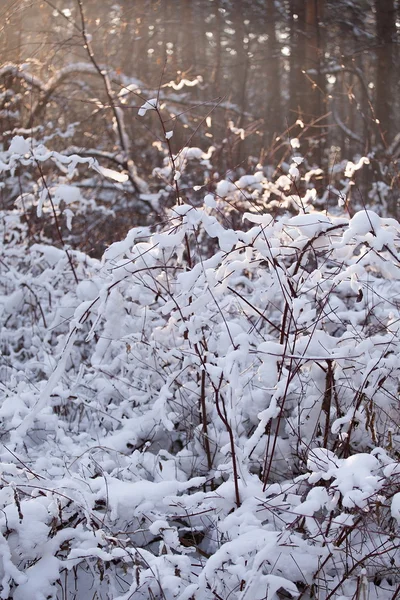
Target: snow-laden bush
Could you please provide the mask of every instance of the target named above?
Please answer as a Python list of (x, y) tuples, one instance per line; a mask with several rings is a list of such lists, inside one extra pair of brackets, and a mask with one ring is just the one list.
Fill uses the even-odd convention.
[[(295, 160), (282, 179), (269, 180), (263, 172), (216, 184), (215, 193), (205, 193), (202, 207), (178, 201), (168, 212), (163, 226), (132, 229), (124, 239), (109, 246), (100, 264), (80, 253), (25, 241), (27, 233), (16, 209), (2, 212), (3, 230), (0, 269), (0, 325), (2, 330), (0, 544), (0, 598), (41, 600), (47, 598), (254, 600), (281, 598), (395, 598), (399, 590), (400, 453), (398, 396), (399, 360), (400, 224), (363, 209), (351, 217), (314, 210), (315, 191), (294, 197), (289, 182), (308, 183)], [(246, 207), (241, 228), (231, 228), (223, 211), (224, 201), (232, 207), (238, 199)], [(281, 203), (277, 212), (268, 202)]]

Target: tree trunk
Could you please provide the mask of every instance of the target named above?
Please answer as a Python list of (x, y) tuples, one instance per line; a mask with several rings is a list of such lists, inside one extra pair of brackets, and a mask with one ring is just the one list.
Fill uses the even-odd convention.
[(378, 46), (376, 52), (377, 57), (376, 88), (376, 98), (375, 107), (376, 115), (380, 123), (381, 131), (386, 142), (389, 143), (393, 136), (393, 109), (394, 101), (393, 92), (394, 84), (393, 80), (394, 74), (393, 62), (394, 48), (394, 43), (396, 32), (396, 24), (395, 26), (396, 14), (394, 0), (375, 0), (376, 20), (376, 31)]
[[(237, 0), (234, 5), (233, 20), (235, 31), (235, 52), (236, 50), (235, 60), (236, 64), (235, 75), (237, 83), (236, 90), (236, 96), (235, 100), (240, 111), (240, 115), (237, 124), (237, 128), (245, 128), (246, 120), (245, 114), (247, 110), (247, 91), (248, 71), (249, 67), (248, 62), (248, 42), (245, 42), (246, 32), (244, 24), (244, 9), (242, 0)], [(246, 155), (244, 142), (241, 139), (238, 143), (238, 149), (236, 153), (236, 163), (238, 164), (243, 161)]]
[(321, 72), (324, 50), (323, 38), (321, 35), (320, 24), (323, 14), (323, 0), (306, 0), (305, 20), (306, 30), (305, 70), (306, 69), (309, 86), (309, 93), (307, 94), (308, 108), (308, 112), (311, 118), (319, 118), (324, 112), (324, 107), (325, 91), (324, 78)]
[(266, 31), (268, 38), (266, 46), (266, 96), (267, 100), (265, 108), (264, 122), (264, 146), (267, 146), (271, 140), (271, 136), (280, 135), (285, 128), (283, 117), (281, 91), (281, 60), (280, 47), (277, 39), (276, 28), (276, 11), (275, 0), (267, 0), (266, 5)]
[(290, 69), (289, 92), (289, 103), (290, 115), (288, 124), (291, 125), (296, 121), (298, 117), (304, 119), (303, 109), (306, 105), (307, 85), (307, 81), (303, 72), (305, 68), (306, 45), (305, 28), (305, 4), (304, 0), (290, 0)]
[[(291, 0), (291, 61), (290, 84), (290, 95), (291, 123), (299, 116), (306, 126), (322, 116), (326, 112), (325, 101), (326, 96), (325, 89), (325, 80), (321, 69), (324, 56), (324, 44), (320, 25), (324, 9), (324, 0)], [(309, 127), (307, 133), (308, 137), (318, 138), (319, 142), (317, 146), (313, 145), (311, 156), (312, 160), (320, 164), (323, 157), (325, 133), (319, 122), (316, 127)]]

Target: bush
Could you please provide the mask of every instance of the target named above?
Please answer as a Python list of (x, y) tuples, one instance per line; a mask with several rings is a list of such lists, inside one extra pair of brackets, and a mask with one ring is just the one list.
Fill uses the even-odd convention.
[[(0, 157), (6, 187), (13, 184), (13, 170), (32, 168), (39, 182), (29, 197), (34, 207), (48, 206), (60, 247), (32, 240), (20, 205), (2, 210), (3, 234), (0, 265), (2, 349), (1, 552), (1, 598), (108, 598), (219, 599), (396, 597), (399, 590), (399, 456), (398, 365), (399, 223), (363, 207), (351, 217), (341, 208), (320, 211), (334, 186), (319, 195), (295, 142), (292, 158), (273, 179), (261, 167), (230, 180), (210, 180), (206, 188), (192, 190), (191, 170), (209, 169), (209, 155), (186, 148), (176, 157), (169, 150), (162, 177), (173, 177), (176, 205), (165, 209), (161, 225), (134, 228), (106, 250), (101, 262), (67, 246), (60, 232), (64, 206), (54, 201), (60, 186), (71, 186), (69, 210), (82, 208), (73, 183), (80, 158), (68, 158), (16, 138)], [(336, 192), (345, 198), (362, 160), (335, 168)], [(52, 192), (40, 167), (43, 157), (62, 168), (61, 180), (52, 170)], [(84, 159), (84, 168), (101, 169), (94, 159)]]

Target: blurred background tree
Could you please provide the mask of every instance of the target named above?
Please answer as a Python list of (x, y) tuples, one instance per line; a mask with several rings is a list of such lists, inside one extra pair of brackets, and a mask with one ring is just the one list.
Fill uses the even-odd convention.
[[(153, 113), (145, 120), (137, 119), (137, 107), (157, 95), (166, 108), (166, 127), (175, 133), (170, 141), (173, 152), (189, 143), (205, 149), (214, 146), (213, 165), (219, 173), (247, 171), (257, 164), (279, 166), (285, 157), (289, 138), (299, 137), (308, 163), (326, 167), (353, 156), (371, 153), (371, 167), (365, 178), (365, 189), (378, 178), (386, 176), (393, 196), (390, 211), (396, 214), (400, 133), (398, 44), (400, 28), (400, 3), (396, 0), (106, 0), (81, 0), (94, 59), (109, 81), (111, 92), (108, 96), (105, 81), (93, 67), (83, 36), (79, 0), (3, 0), (0, 10), (1, 22), (0, 48), (3, 64), (0, 73), (0, 129), (5, 144), (16, 128), (40, 128), (50, 132), (57, 128), (65, 132), (72, 123), (76, 123), (67, 143), (88, 155), (103, 152), (114, 168), (127, 169), (129, 160), (146, 181), (155, 166), (161, 166), (166, 151), (154, 144), (157, 119)], [(136, 220), (147, 213), (146, 202), (136, 202)], [(143, 191), (131, 176), (133, 198)], [(65, 150), (66, 138), (53, 142)], [(120, 130), (120, 124), (129, 143), (124, 145)]]

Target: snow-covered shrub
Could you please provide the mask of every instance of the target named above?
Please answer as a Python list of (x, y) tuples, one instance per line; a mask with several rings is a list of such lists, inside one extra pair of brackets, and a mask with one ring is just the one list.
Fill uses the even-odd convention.
[[(69, 249), (26, 243), (27, 229), (18, 207), (2, 213), (3, 230), (0, 269), (0, 321), (2, 336), (0, 542), (0, 598), (106, 599), (255, 600), (282, 598), (395, 598), (399, 588), (399, 440), (398, 382), (400, 262), (399, 257), (400, 224), (363, 209), (350, 217), (314, 210), (321, 198), (311, 191), (299, 192), (313, 174), (301, 171), (301, 160), (295, 160), (272, 182), (262, 169), (204, 191), (202, 206), (177, 201), (159, 227), (137, 227), (107, 249), (101, 263)], [(163, 166), (178, 183), (190, 160), (205, 159), (188, 153)], [(240, 200), (242, 227), (231, 227), (222, 207)], [(293, 195), (293, 182), (297, 182), (299, 195)]]

